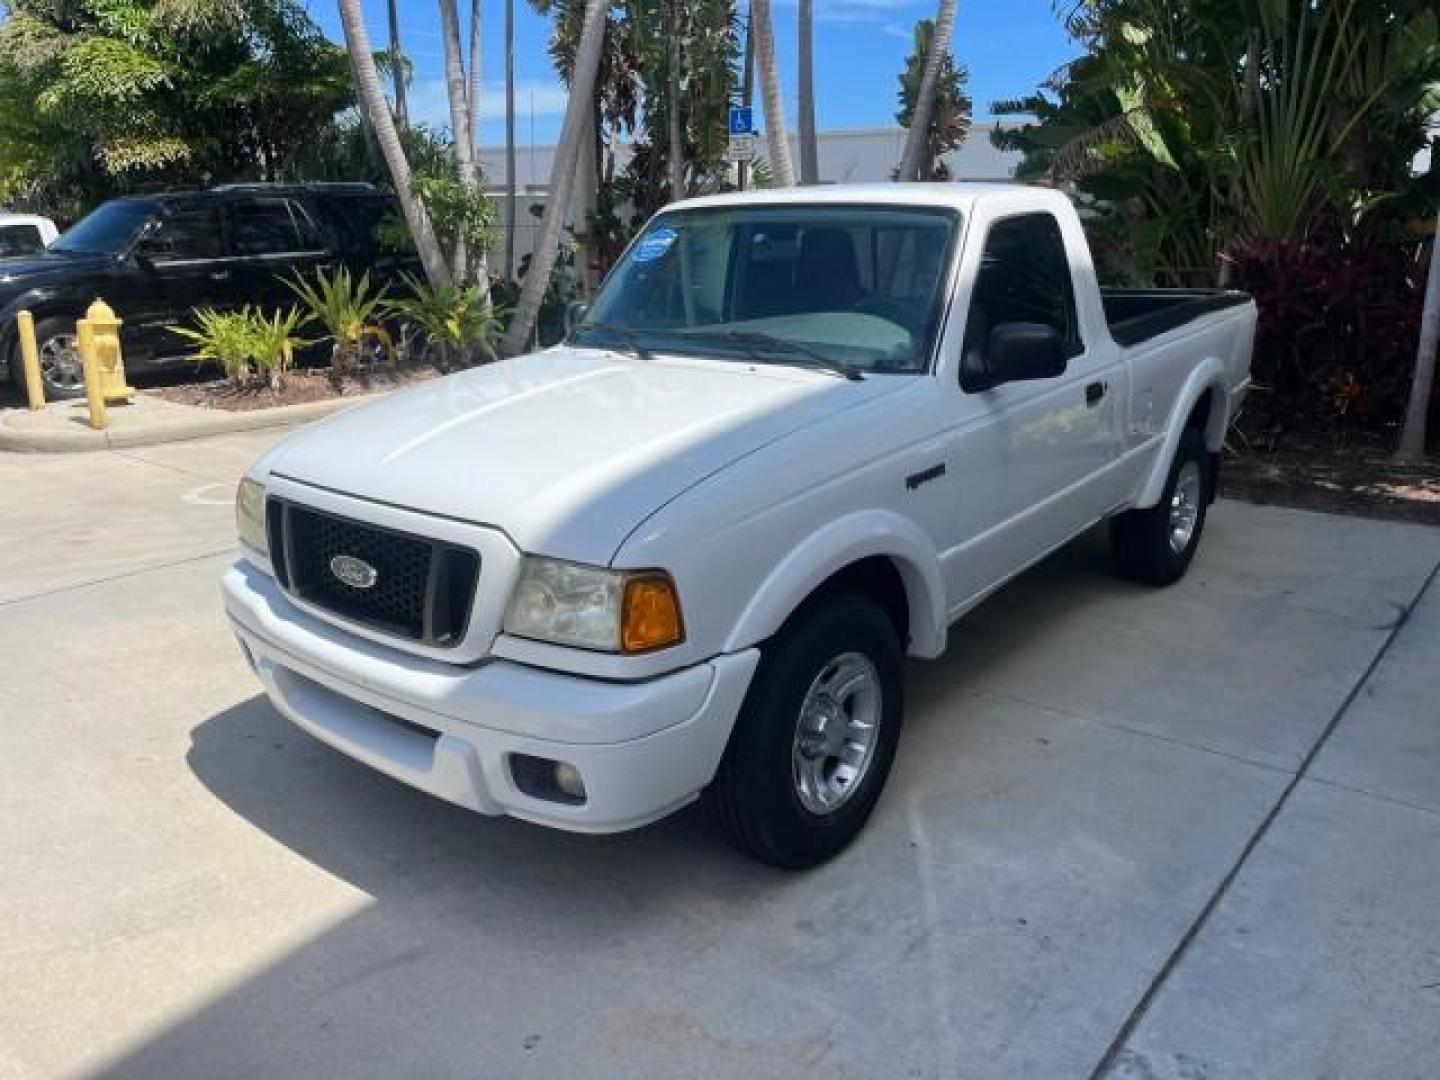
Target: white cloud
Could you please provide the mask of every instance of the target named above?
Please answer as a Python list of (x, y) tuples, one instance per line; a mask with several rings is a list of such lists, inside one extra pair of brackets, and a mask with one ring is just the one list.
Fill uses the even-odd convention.
[[(558, 82), (535, 79), (516, 80), (515, 99), (517, 122), (523, 123), (531, 117), (548, 118), (563, 116), (568, 100), (568, 91)], [(444, 79), (425, 79), (415, 82), (410, 88), (409, 103), (412, 117), (417, 121), (449, 129), (449, 102)], [(504, 114), (504, 85), (502, 81), (481, 83), (479, 122), (483, 124), (503, 120)]]

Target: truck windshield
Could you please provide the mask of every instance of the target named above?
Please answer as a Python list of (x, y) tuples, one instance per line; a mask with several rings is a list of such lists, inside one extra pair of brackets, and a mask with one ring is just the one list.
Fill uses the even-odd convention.
[(63, 234), (51, 245), (50, 249), (81, 254), (123, 254), (144, 224), (153, 215), (153, 208), (143, 203), (113, 201), (102, 205), (83, 218)]
[(675, 211), (655, 218), (608, 276), (590, 310), (571, 338), (576, 344), (626, 348), (641, 355), (662, 352), (809, 366), (832, 366), (851, 373), (924, 373), (928, 368), (941, 311), (942, 292), (959, 217), (949, 209), (825, 204), (736, 206)]

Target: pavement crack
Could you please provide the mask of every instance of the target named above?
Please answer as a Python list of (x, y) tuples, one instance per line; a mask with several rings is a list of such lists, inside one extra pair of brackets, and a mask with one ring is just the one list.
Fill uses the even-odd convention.
[(64, 585), (34, 593), (0, 600), (0, 609), (110, 583), (138, 576), (232, 554), (236, 550), (233, 544), (222, 548), (157, 564), (153, 564), (114, 574)]
[(1149, 1011), (1155, 999), (1221, 903), (1253, 853), (1268, 833), (1341, 721), (1374, 673), (1408, 620), (1440, 573), (1440, 561), (1428, 573), (1414, 596), (1399, 615), (1359, 678), (1348, 692), (1308, 751), (1282, 792), (1247, 840), (1236, 859), (1152, 979), (1090, 1074), (1090, 1080), (1102, 1080), (1114, 1070), (1132, 1036)]

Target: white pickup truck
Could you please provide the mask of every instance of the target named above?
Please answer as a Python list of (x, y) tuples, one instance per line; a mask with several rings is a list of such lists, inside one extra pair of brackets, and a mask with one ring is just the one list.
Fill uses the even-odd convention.
[(861, 830), (886, 781), (902, 724), (902, 658), (940, 656), (951, 625), (992, 591), (1079, 533), (1108, 518), (1119, 571), (1158, 586), (1182, 576), (1201, 538), (1225, 428), (1246, 388), (1256, 308), (1244, 293), (1099, 290), (1080, 222), (1064, 195), (1016, 185), (937, 184), (807, 188), (696, 199), (667, 206), (629, 247), (564, 345), (433, 381), (314, 425), (286, 439), (255, 463), (236, 496), (241, 555), (222, 585), (229, 621), (276, 708), (319, 739), (397, 779), (476, 811), (592, 833), (640, 827), (702, 796), (726, 835), (756, 857), (784, 867), (808, 867), (836, 853)]

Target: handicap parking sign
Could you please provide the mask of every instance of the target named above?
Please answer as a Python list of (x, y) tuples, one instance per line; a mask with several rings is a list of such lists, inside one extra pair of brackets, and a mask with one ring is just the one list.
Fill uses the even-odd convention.
[(729, 134), (734, 135), (750, 134), (753, 130), (753, 110), (749, 107), (730, 107), (729, 112)]

